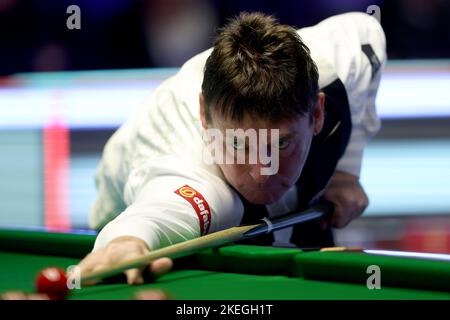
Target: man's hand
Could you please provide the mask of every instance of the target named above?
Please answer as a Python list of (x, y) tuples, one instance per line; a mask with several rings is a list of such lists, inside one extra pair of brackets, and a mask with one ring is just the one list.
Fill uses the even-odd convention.
[[(341, 171), (336, 171), (325, 190), (323, 197), (326, 200), (330, 201), (335, 205), (335, 209), (330, 221), (329, 220), (329, 225), (334, 228), (342, 228), (349, 224), (354, 219), (360, 216), (368, 206), (368, 198), (359, 181), (358, 177)], [(325, 228), (327, 227), (326, 223), (321, 227)]]
[[(114, 239), (105, 247), (89, 254), (79, 263), (81, 274), (94, 271), (102, 268), (109, 267), (116, 263), (143, 255), (149, 252), (149, 248), (144, 241), (138, 238), (129, 236), (125, 236)], [(161, 258), (151, 263), (149, 267), (152, 274), (157, 276), (168, 272), (171, 268), (173, 264), (171, 259), (167, 258)], [(128, 284), (142, 284), (144, 281), (143, 274), (144, 268), (125, 270)]]

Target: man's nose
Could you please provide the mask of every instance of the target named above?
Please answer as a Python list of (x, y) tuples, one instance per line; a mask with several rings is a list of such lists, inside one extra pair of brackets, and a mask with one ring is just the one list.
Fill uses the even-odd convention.
[(250, 175), (256, 183), (260, 184), (264, 183), (268, 180), (270, 176), (265, 174), (262, 174), (262, 168), (267, 167), (267, 165), (263, 165), (259, 163), (259, 164), (252, 165), (249, 173)]

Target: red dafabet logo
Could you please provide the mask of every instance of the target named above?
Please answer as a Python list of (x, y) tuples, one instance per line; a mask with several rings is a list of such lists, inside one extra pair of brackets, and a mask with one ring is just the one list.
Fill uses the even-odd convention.
[(209, 230), (211, 219), (211, 213), (209, 205), (201, 193), (200, 193), (193, 188), (187, 185), (185, 185), (174, 191), (177, 194), (189, 202), (196, 212), (199, 219), (200, 225), (201, 235), (206, 235)]

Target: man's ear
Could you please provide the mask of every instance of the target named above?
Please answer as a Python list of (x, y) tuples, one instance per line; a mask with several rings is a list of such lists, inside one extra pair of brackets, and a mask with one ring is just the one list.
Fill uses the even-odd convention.
[(323, 127), (324, 123), (325, 111), (324, 113), (325, 95), (322, 91), (318, 93), (318, 98), (316, 104), (316, 106), (314, 110), (313, 115), (314, 123), (313, 121), (314, 129), (314, 135), (316, 135), (320, 133)]
[(207, 122), (206, 118), (205, 107), (204, 97), (202, 92), (200, 92), (199, 95), (200, 113), (200, 118), (202, 126), (205, 130), (208, 128)]

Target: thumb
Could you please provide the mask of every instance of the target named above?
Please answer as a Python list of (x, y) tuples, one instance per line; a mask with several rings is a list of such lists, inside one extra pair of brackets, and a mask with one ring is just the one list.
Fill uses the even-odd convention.
[(127, 283), (131, 285), (142, 284), (144, 283), (144, 279), (142, 273), (142, 269), (134, 268), (133, 269), (129, 269), (124, 272), (127, 278)]

